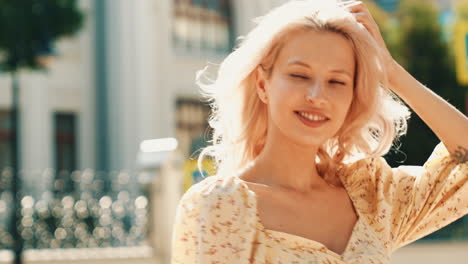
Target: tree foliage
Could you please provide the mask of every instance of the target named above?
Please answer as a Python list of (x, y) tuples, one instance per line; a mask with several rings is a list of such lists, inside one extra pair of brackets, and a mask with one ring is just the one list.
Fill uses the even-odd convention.
[(53, 50), (52, 46), (55, 40), (61, 37), (73, 34), (81, 28), (83, 21), (83, 16), (78, 8), (76, 0), (0, 0), (0, 70), (7, 71), (15, 71), (20, 68), (40, 68), (43, 66), (38, 62), (38, 57), (45, 55), (51, 54)]
[[(463, 109), (465, 89), (457, 83), (454, 58), (448, 43), (442, 39), (442, 29), (438, 22), (438, 10), (430, 1), (420, 1), (402, 0), (394, 17), (396, 22), (390, 28), (390, 32), (382, 36), (387, 39), (389, 34), (393, 34), (394, 38), (390, 43), (389, 48), (396, 60), (411, 74), (418, 80), (448, 101), (459, 109)], [(407, 135), (401, 138), (401, 146), (398, 151), (394, 151), (385, 156), (392, 166), (405, 165), (417, 165), (425, 162), (439, 140), (431, 130), (414, 112), (410, 120)]]

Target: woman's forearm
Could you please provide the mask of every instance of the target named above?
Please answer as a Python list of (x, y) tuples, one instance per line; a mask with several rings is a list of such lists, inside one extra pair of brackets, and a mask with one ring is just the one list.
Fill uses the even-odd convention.
[(468, 118), (453, 106), (418, 81), (401, 66), (395, 62), (389, 78), (391, 89), (410, 106), (413, 111), (425, 122), (444, 144), (451, 155), (459, 161), (464, 162), (468, 161)]

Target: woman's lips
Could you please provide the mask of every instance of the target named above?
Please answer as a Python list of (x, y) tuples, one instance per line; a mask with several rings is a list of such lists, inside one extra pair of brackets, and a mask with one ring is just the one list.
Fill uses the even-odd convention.
[(322, 126), (327, 122), (330, 120), (327, 118), (324, 120), (311, 120), (301, 115), (299, 112), (295, 111), (295, 114), (303, 124), (309, 127), (316, 128)]

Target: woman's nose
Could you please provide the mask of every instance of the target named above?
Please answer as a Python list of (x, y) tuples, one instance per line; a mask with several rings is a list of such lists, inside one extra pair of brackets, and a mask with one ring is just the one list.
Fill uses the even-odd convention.
[(312, 82), (308, 88), (307, 86), (306, 95), (306, 100), (310, 102), (319, 103), (321, 104), (325, 102), (326, 98), (325, 97), (324, 90), (324, 86), (322, 82), (318, 79), (316, 79), (313, 83)]

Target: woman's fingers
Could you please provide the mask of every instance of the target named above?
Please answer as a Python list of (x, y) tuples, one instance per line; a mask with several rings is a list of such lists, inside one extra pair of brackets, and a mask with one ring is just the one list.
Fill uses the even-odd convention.
[(379, 47), (383, 50), (384, 56), (384, 61), (389, 62), (393, 60), (389, 52), (383, 39), (378, 26), (366, 5), (361, 1), (350, 0), (348, 1), (343, 1), (337, 4), (342, 7), (348, 10), (355, 18), (358, 23), (361, 24), (370, 35), (377, 43)]
[(355, 17), (357, 22), (361, 23), (374, 38), (377, 37), (375, 33), (374, 25), (369, 22), (369, 18), (367, 13), (353, 13)]
[(353, 13), (356, 12), (370, 12), (362, 1), (350, 1), (348, 2), (343, 2), (343, 5), (338, 5), (347, 9), (351, 12)]
[(358, 2), (363, 2), (360, 0), (343, 0), (338, 3), (339, 5), (351, 3)]
[(377, 26), (370, 12), (365, 5), (360, 1), (351, 1), (349, 2), (354, 4), (346, 5), (344, 6), (355, 16), (357, 21), (362, 23), (365, 24), (365, 25), (367, 29), (371, 29), (373, 27), (377, 27)]
[(358, 6), (362, 4), (364, 2), (360, 1), (358, 1), (350, 0), (352, 1), (340, 2), (338, 5), (342, 7), (349, 8), (354, 6)]

